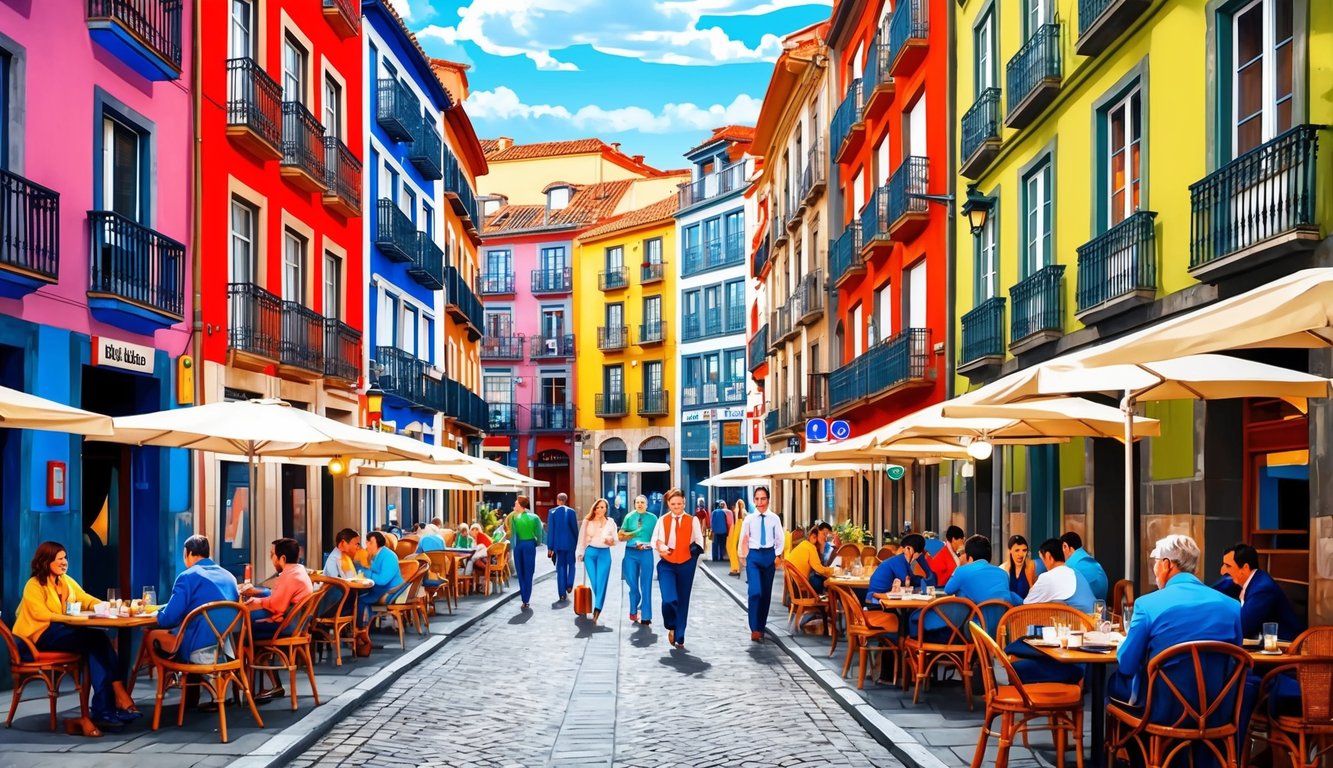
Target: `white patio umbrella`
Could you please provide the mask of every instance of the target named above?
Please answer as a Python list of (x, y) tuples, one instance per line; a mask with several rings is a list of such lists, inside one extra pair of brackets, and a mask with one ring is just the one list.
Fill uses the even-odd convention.
[(14, 389), (0, 386), (0, 427), (15, 429), (35, 429), (87, 435), (110, 435), (112, 431), (112, 421), (111, 417), (84, 410)]
[(358, 468), (357, 475), (363, 477), (418, 479), (465, 483), (475, 488), (490, 484), (499, 485), (523, 485), (537, 487), (546, 487), (547, 483), (529, 477), (497, 463), (469, 456), (470, 461), (463, 464), (435, 464), (419, 461), (400, 461), (386, 462), (375, 466), (367, 465)]
[(645, 473), (668, 472), (672, 469), (670, 464), (662, 462), (630, 462), (612, 462), (604, 463), (601, 467), (602, 472), (625, 473)]
[(805, 452), (798, 453), (784, 452), (721, 473), (705, 480), (700, 484), (710, 487), (728, 487), (753, 485), (770, 480), (783, 479), (804, 480), (855, 476), (862, 473), (887, 467), (886, 461), (867, 459), (859, 461), (811, 463), (797, 466), (795, 462), (808, 456)]

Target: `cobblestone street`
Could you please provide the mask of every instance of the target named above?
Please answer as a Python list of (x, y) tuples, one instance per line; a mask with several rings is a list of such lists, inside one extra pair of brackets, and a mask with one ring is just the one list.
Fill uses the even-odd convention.
[(292, 766), (524, 766), (901, 766), (776, 645), (750, 643), (744, 613), (701, 573), (695, 581), (686, 651), (670, 650), (658, 614), (652, 627), (636, 627), (625, 617), (627, 601), (616, 560), (601, 626), (576, 620), (568, 604), (554, 604), (554, 583), (538, 583), (531, 614), (507, 606), (440, 650), (366, 706), (339, 724)]

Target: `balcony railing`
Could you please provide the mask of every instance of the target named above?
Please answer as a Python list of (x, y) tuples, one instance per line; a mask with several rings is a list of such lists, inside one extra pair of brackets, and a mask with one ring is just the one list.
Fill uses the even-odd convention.
[(1108, 47), (1138, 19), (1151, 4), (1152, 0), (1078, 0), (1079, 36), (1074, 48), (1077, 54), (1085, 56), (1096, 56)]
[(733, 266), (742, 264), (745, 258), (744, 241), (744, 236), (742, 232), (730, 232), (724, 237), (723, 244), (722, 262), (717, 266)]
[(427, 364), (410, 353), (397, 347), (387, 346), (380, 346), (375, 349), (374, 362), (379, 371), (375, 384), (387, 394), (392, 395), (413, 404), (439, 410), (440, 393), (428, 392)]
[(1045, 266), (1009, 289), (1012, 309), (1010, 342), (1015, 344), (1043, 333), (1062, 334), (1064, 313), (1062, 282), (1065, 266), (1060, 264)]
[(628, 412), (625, 393), (621, 392), (612, 392), (608, 393), (600, 393), (595, 396), (595, 415), (602, 418), (626, 416)]
[(498, 335), (494, 336), (488, 335), (482, 337), (480, 349), (480, 357), (484, 360), (522, 360), (524, 356), (525, 335)]
[(575, 338), (574, 334), (566, 334), (561, 336), (538, 336), (531, 339), (530, 356), (532, 360), (570, 357), (574, 356)]
[(669, 409), (669, 390), (662, 389), (638, 393), (638, 403), (637, 413), (641, 416), (662, 416), (667, 414)]
[(654, 263), (646, 263), (641, 265), (641, 284), (648, 284), (660, 282), (664, 279), (664, 264), (659, 261)]
[(961, 317), (961, 357), (959, 363), (959, 370), (988, 362), (998, 363), (1003, 360), (1005, 353), (1004, 328), (1004, 312), (1006, 300), (1001, 296), (996, 296), (986, 300)]
[(1061, 24), (1054, 23), (1041, 25), (1032, 36), (1006, 65), (1006, 81), (1009, 113), (1005, 123), (1011, 127), (1018, 128), (1026, 126), (1049, 104), (1059, 90), (1062, 74), (1060, 39)]
[(881, 30), (876, 32), (870, 43), (861, 80), (864, 91), (869, 102), (878, 87), (893, 84), (890, 70), (892, 59), (892, 48), (890, 44), (889, 37)]
[(228, 345), (230, 349), (274, 360), (279, 358), (283, 332), (282, 303), (277, 296), (252, 283), (229, 283), (228, 288), (229, 316), (228, 321)]
[(465, 227), (473, 233), (479, 233), (482, 225), (473, 188), (463, 168), (447, 145), (444, 149), (444, 190), (445, 196), (462, 219)]
[(843, 145), (853, 131), (854, 127), (862, 121), (863, 104), (862, 89), (862, 83), (860, 79), (856, 79), (851, 83), (843, 100), (837, 108), (833, 117), (830, 130), (831, 146), (833, 150), (835, 160), (841, 158)]
[(745, 384), (744, 380), (719, 382), (695, 383), (683, 388), (682, 395), (682, 407), (689, 408), (722, 404), (744, 403), (746, 397)]
[(720, 308), (710, 309), (704, 310), (704, 317), (703, 336), (709, 336), (718, 335), (722, 333), (722, 314)]
[(801, 187), (803, 199), (808, 203), (813, 202), (826, 187), (826, 170), (825, 157), (822, 151), (822, 137), (816, 136), (814, 140), (815, 146), (808, 151), (805, 168), (802, 173)]
[(760, 327), (748, 342), (748, 352), (749, 370), (752, 372), (758, 369), (766, 363), (769, 345), (769, 325), (766, 323)]
[(621, 350), (628, 347), (628, 326), (599, 326), (597, 330), (598, 349), (604, 351)]
[(354, 0), (322, 0), (325, 17), (340, 35), (345, 38), (358, 36), (360, 29), (360, 4)]
[(554, 294), (569, 293), (572, 287), (572, 277), (570, 268), (566, 267), (561, 269), (539, 269), (531, 271), (531, 293), (536, 294)]
[(855, 402), (876, 396), (893, 388), (915, 381), (924, 381), (930, 366), (930, 330), (925, 328), (910, 328), (872, 347), (849, 363), (828, 374), (828, 390), (831, 409), (837, 410)]
[(1000, 102), (1000, 89), (995, 87), (984, 89), (964, 115), (961, 122), (961, 155), (963, 159), (963, 173), (970, 178), (977, 178), (994, 157), (999, 148)]
[(825, 293), (822, 270), (816, 270), (802, 277), (798, 290), (799, 296), (801, 297), (799, 313), (795, 315), (797, 322), (808, 324), (817, 320), (824, 313)]
[(1319, 225), (1316, 213), (1318, 126), (1302, 124), (1287, 131), (1270, 141), (1245, 153), (1190, 186), (1192, 215), (1190, 269), (1209, 273), (1217, 262), (1237, 254), (1256, 251), (1271, 241), (1274, 246), (1269, 255), (1276, 255), (1300, 240), (1318, 241)]
[(411, 263), (407, 271), (419, 284), (430, 290), (441, 290), (444, 286), (444, 278), (445, 274), (443, 250), (434, 241), (430, 234), (419, 230), (416, 234), (416, 245)]
[(621, 266), (599, 272), (599, 289), (603, 291), (616, 290), (626, 288), (629, 282), (628, 275), (628, 268)]
[[(153, 80), (170, 80), (179, 77), (182, 64), (182, 0), (87, 0), (87, 21), (99, 42), (122, 57), (137, 71)], [(139, 62), (141, 47), (160, 61), (158, 62)], [(105, 28), (112, 24), (119, 27), (125, 34), (117, 34)], [(105, 30), (111, 37), (101, 37)]]
[(283, 301), (281, 306), (282, 316), (282, 339), (280, 347), (279, 361), (283, 364), (321, 373), (324, 371), (324, 344), (326, 336), (326, 319), (322, 315), (298, 302)]
[(486, 402), (478, 395), (460, 382), (450, 379), (443, 379), (441, 388), (444, 401), (437, 407), (446, 418), (470, 427), (479, 432), (484, 431), (489, 423), (489, 410)]
[(891, 222), (889, 209), (890, 193), (889, 187), (886, 185), (872, 189), (870, 197), (860, 215), (860, 229), (862, 249), (874, 249), (877, 244), (886, 243), (890, 240), (889, 226)]
[(725, 329), (727, 333), (739, 333), (745, 330), (745, 306), (728, 306), (726, 312), (726, 324)]
[(325, 135), (324, 141), (327, 175), (326, 184), (328, 191), (325, 196), (327, 202), (334, 202), (339, 209), (350, 216), (360, 216), (360, 199), (362, 175), (362, 166), (349, 149), (337, 136)]
[(1156, 293), (1156, 274), (1155, 211), (1139, 211), (1078, 248), (1078, 267), (1076, 292), (1077, 312), (1081, 314), (1110, 302), (1136, 296), (1150, 300)]
[(377, 207), (375, 244), (388, 259), (399, 262), (408, 262), (413, 259), (415, 252), (416, 230), (410, 218), (389, 198), (381, 198), (378, 202)]
[(925, 0), (903, 0), (897, 4), (889, 23), (889, 37), (893, 60), (890, 71), (895, 74), (900, 74), (919, 60), (928, 41), (929, 28), (927, 6)]
[(888, 188), (888, 217), (891, 236), (896, 240), (901, 240), (913, 234), (905, 231), (907, 221), (928, 214), (928, 201), (919, 196), (927, 194), (929, 175), (929, 159), (921, 156), (911, 156), (906, 158), (889, 179)]
[(185, 245), (111, 211), (89, 211), (91, 251), (90, 286), (89, 293), (110, 296), (151, 310), (178, 321), (184, 317)]
[(828, 373), (813, 372), (808, 374), (804, 416), (808, 418), (816, 418), (825, 416), (828, 412)]
[(835, 285), (841, 285), (848, 277), (865, 272), (862, 259), (861, 237), (859, 224), (854, 222), (849, 224), (842, 234), (831, 243), (829, 256), (830, 264), (830, 270)]
[(59, 194), (9, 171), (0, 170), (0, 268), (48, 282), (53, 282), (58, 279), (59, 257)]
[(801, 394), (796, 394), (786, 399), (779, 409), (781, 426), (792, 431), (799, 431), (804, 422), (805, 396)]
[(394, 76), (379, 79), (377, 93), (376, 121), (389, 137), (399, 142), (410, 142), (414, 140), (415, 131), (421, 119), (421, 106), (412, 91)]
[(666, 337), (667, 327), (666, 321), (660, 320), (650, 322), (640, 323), (638, 331), (638, 346), (644, 346), (664, 343)]
[(325, 376), (349, 382), (356, 382), (359, 376), (361, 367), (361, 333), (342, 322), (332, 318), (325, 318), (324, 369)]
[(474, 337), (479, 337), (485, 322), (484, 307), (472, 289), (469, 281), (464, 278), (458, 268), (448, 264), (444, 269), (444, 273), (441, 287), (445, 290), (445, 300), (446, 310), (460, 322), (464, 322), (471, 326)]
[(274, 156), (283, 149), (283, 112), (281, 86), (252, 58), (237, 58), (227, 60), (228, 85), (227, 120), (229, 134), (251, 136), (253, 147), (266, 156)]
[(574, 406), (567, 404), (549, 404), (541, 403), (531, 405), (531, 417), (533, 431), (543, 432), (558, 431), (572, 431), (575, 425)]
[(683, 275), (689, 275), (703, 270), (705, 262), (705, 248), (703, 244), (692, 244), (684, 246), (682, 254)]
[(791, 335), (793, 329), (797, 327), (786, 306), (787, 302), (783, 301), (770, 313), (769, 332), (770, 348), (779, 348)]
[(701, 313), (688, 314), (682, 313), (682, 340), (689, 341), (701, 338), (702, 334), (702, 317)]
[(323, 189), (327, 183), (324, 142), (324, 128), (301, 102), (285, 101), (282, 103), (283, 117), (282, 166), (302, 172), (311, 186)]
[(765, 435), (769, 435), (776, 434), (781, 428), (779, 424), (780, 413), (777, 409), (773, 409), (766, 412), (764, 417)]
[(484, 296), (491, 295), (510, 295), (515, 293), (515, 275), (511, 272), (487, 272), (481, 274), (478, 279), (478, 293)]
[(486, 431), (493, 433), (509, 433), (517, 431), (517, 406), (513, 403), (488, 403), (488, 425)]
[(747, 161), (742, 160), (712, 173), (705, 174), (701, 178), (680, 185), (678, 193), (678, 206), (682, 209), (704, 202), (710, 199), (744, 189), (748, 180)]
[(442, 155), (442, 140), (430, 119), (423, 117), (418, 121), (414, 135), (414, 140), (408, 154), (409, 161), (426, 179), (438, 180), (443, 178)]
[(769, 261), (770, 249), (772, 245), (770, 238), (764, 238), (752, 255), (751, 276), (757, 278), (761, 276)]

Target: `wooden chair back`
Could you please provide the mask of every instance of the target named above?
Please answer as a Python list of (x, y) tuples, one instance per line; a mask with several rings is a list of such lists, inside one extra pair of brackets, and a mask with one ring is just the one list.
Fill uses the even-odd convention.
[(1065, 623), (1074, 628), (1086, 631), (1094, 628), (1092, 617), (1062, 603), (1037, 603), (1015, 606), (1004, 613), (998, 624), (998, 629), (993, 638), (1003, 647), (1025, 636), (1029, 625), (1051, 626), (1058, 622)]
[(791, 531), (791, 542), (793, 547), (805, 538), (806, 535), (804, 530), (798, 527)]
[(1114, 583), (1111, 590), (1107, 607), (1108, 612), (1119, 615), (1123, 603), (1132, 609), (1135, 599), (1135, 589), (1134, 582), (1128, 579), (1120, 579)]
[(350, 591), (348, 585), (340, 579), (322, 576), (311, 576), (312, 583), (320, 587), (316, 593), (319, 597), (314, 614), (315, 618), (340, 618), (343, 614), (343, 609)]
[(877, 564), (878, 562), (877, 550), (873, 546), (867, 545), (861, 546), (861, 560), (863, 564), (870, 565)]
[(36, 646), (26, 638), (14, 635), (6, 623), (0, 620), (0, 637), (4, 642), (8, 652), (11, 666), (18, 666), (29, 662), (24, 661), (19, 649), (19, 643), (23, 644), (29, 652), (31, 659), (35, 659), (37, 652)]
[(249, 613), (241, 603), (230, 601), (215, 601), (200, 606), (192, 610), (181, 623), (179, 633), (184, 635), (197, 624), (204, 626), (201, 635), (210, 641), (203, 647), (212, 646), (216, 652), (216, 661), (211, 664), (195, 664), (185, 660), (174, 660), (158, 659), (154, 662), (179, 670), (204, 674), (225, 671), (241, 671), (252, 646)]
[(431, 578), (438, 579), (450, 579), (449, 575), (450, 565), (456, 562), (456, 558), (451, 554), (439, 551), (424, 553), (429, 562), (429, 574)]
[[(1253, 662), (1248, 652), (1230, 643), (1207, 641), (1180, 643), (1163, 651), (1148, 662), (1146, 692), (1143, 702), (1147, 730), (1155, 734), (1177, 739), (1203, 741), (1232, 737), (1239, 729), (1243, 687)], [(1159, 720), (1165, 712), (1175, 717), (1173, 721), (1164, 723)], [(1226, 762), (1222, 755), (1217, 754), (1220, 761)]]
[(809, 602), (819, 602), (821, 598), (811, 584), (807, 577), (803, 575), (794, 567), (787, 567), (783, 569), (785, 576), (786, 585), (791, 595), (794, 600), (803, 600)]
[(845, 543), (838, 548), (836, 555), (844, 568), (849, 568), (852, 563), (860, 559), (861, 549), (859, 544)]
[[(944, 597), (928, 602), (918, 615), (916, 638), (918, 644), (934, 647), (965, 648), (972, 644), (969, 628), (969, 623), (980, 623), (977, 605), (970, 600), (959, 597)], [(948, 633), (944, 642), (926, 641), (926, 628), (927, 620), (932, 617), (940, 619), (944, 625), (943, 629)]]
[(832, 599), (836, 599), (845, 617), (848, 633), (869, 633), (873, 631), (866, 622), (864, 610), (857, 597), (850, 587), (838, 584), (830, 584), (829, 591)]
[(453, 529), (447, 528), (442, 530), (442, 538), (446, 547), (452, 547), (457, 535)]
[(1033, 702), (1008, 656), (987, 631), (979, 623), (971, 622), (969, 628), (978, 653), (986, 699), (989, 701), (996, 693), (999, 686), (994, 668), (997, 663), (1004, 670), (1008, 684), (1016, 689), (1026, 709), (1033, 708)]
[(1308, 628), (1292, 642), (1289, 653), (1303, 657), (1296, 664), (1296, 678), (1300, 685), (1302, 711), (1301, 720), (1302, 727), (1333, 728), (1333, 625)]
[(394, 549), (396, 554), (400, 559), (408, 557), (415, 553), (417, 546), (416, 540), (406, 538), (397, 542)]
[(318, 592), (313, 592), (288, 608), (272, 638), (300, 638), (308, 636), (311, 623), (321, 603), (322, 595)]
[(875, 556), (882, 562), (892, 557), (897, 554), (898, 550), (896, 546), (886, 544), (886, 545), (880, 547)]

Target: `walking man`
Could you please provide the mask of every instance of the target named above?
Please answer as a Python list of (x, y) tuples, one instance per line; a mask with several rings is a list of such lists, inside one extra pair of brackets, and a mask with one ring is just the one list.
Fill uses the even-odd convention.
[(752, 641), (762, 642), (771, 602), (776, 560), (782, 555), (785, 542), (785, 532), (779, 517), (768, 513), (769, 493), (767, 487), (758, 487), (753, 494), (753, 502), (756, 512), (745, 519), (740, 535), (739, 546), (740, 559), (747, 569), (749, 619)]
[(561, 602), (565, 601), (569, 592), (573, 590), (575, 574), (575, 554), (577, 543), (579, 525), (576, 511), (567, 505), (568, 495), (562, 492), (556, 498), (558, 504), (548, 512), (548, 534), (547, 541), (548, 555), (552, 560), (555, 567), (559, 598)]
[(652, 535), (651, 544), (661, 556), (657, 568), (663, 622), (668, 630), (668, 641), (676, 648), (683, 650), (690, 595), (697, 565), (696, 558), (703, 550), (702, 527), (696, 517), (685, 514), (685, 496), (680, 488), (672, 488), (663, 497), (669, 513), (659, 519)]
[(712, 537), (712, 560), (716, 562), (726, 558), (726, 539), (731, 527), (730, 513), (724, 500), (719, 499), (711, 513), (710, 520), (710, 526)]
[(653, 559), (651, 539), (658, 517), (647, 510), (647, 498), (640, 494), (634, 501), (634, 511), (628, 514), (619, 532), (619, 538), (626, 542), (622, 571), (623, 578), (628, 583), (629, 599), (629, 617), (632, 623), (641, 623), (646, 626), (651, 625), (652, 613), (652, 587)]
[(528, 497), (521, 495), (516, 498), (512, 513), (508, 518), (514, 555), (515, 567), (519, 582), (522, 610), (529, 610), (535, 566), (535, 556), (536, 546), (543, 541), (543, 527), (540, 519), (530, 511), (530, 502)]

